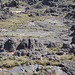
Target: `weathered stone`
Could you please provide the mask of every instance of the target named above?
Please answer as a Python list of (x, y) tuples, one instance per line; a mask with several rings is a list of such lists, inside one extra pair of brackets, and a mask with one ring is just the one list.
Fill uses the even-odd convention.
[(73, 26), (69, 29), (72, 31), (75, 31), (75, 25), (71, 25)]
[(12, 38), (11, 38), (7, 40), (4, 45), (4, 49), (8, 51), (8, 52), (12, 52), (16, 50), (16, 40)]

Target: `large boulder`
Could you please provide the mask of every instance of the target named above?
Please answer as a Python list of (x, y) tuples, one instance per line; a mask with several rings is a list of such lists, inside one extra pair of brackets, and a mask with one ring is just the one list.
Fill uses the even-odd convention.
[(20, 44), (19, 44), (17, 48), (18, 50), (22, 49), (26, 49), (27, 48), (29, 43), (28, 40), (29, 39), (23, 39)]
[(21, 56), (25, 56), (27, 54), (24, 49), (23, 51), (22, 49)]
[(17, 48), (18, 50), (23, 49), (33, 49), (34, 45), (33, 47), (34, 43), (34, 40), (29, 38), (26, 38), (25, 40), (24, 38)]
[(28, 38), (23, 39), (22, 41), (17, 48), (17, 50), (23, 49), (27, 50), (25, 49), (38, 49), (43, 47), (42, 43), (41, 43), (36, 39)]
[(4, 45), (4, 49), (9, 52), (12, 52), (16, 50), (16, 39), (11, 38), (7, 40)]

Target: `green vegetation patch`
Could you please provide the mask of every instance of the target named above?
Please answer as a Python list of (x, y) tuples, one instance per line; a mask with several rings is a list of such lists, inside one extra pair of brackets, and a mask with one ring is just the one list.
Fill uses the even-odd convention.
[(14, 29), (20, 28), (24, 28), (24, 26), (28, 23), (30, 22), (28, 21), (37, 20), (41, 20), (41, 21), (47, 18), (51, 18), (51, 16), (37, 16), (31, 17), (27, 16), (30, 14), (17, 13), (19, 14), (15, 14), (15, 16), (11, 18), (1, 21), (0, 22), (0, 28)]

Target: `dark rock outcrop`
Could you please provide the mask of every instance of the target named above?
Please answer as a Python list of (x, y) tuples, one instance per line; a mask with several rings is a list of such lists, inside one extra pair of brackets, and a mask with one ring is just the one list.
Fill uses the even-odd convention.
[(9, 52), (12, 52), (16, 50), (16, 40), (11, 38), (7, 40), (4, 45), (4, 49)]
[(19, 5), (19, 0), (13, 0), (4, 4), (6, 5), (4, 6), (9, 7), (18, 7)]
[(69, 29), (72, 31), (75, 31), (75, 25), (71, 25), (73, 26)]
[(24, 49), (35, 49), (33, 50), (38, 49), (39, 49), (43, 47), (42, 43), (41, 43), (37, 40), (36, 39), (26, 38), (25, 40), (24, 38), (17, 48), (17, 50)]
[(23, 39), (22, 41), (17, 48), (18, 50), (23, 49), (29, 48), (28, 47), (28, 43), (29, 45), (28, 39)]

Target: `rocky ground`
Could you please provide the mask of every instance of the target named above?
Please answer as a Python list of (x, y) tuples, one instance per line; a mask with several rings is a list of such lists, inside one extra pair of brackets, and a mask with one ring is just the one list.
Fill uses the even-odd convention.
[(4, 75), (8, 74), (9, 75), (18, 75), (18, 74), (22, 75), (26, 74), (24, 75), (75, 75), (75, 24), (75, 2), (74, 0), (70, 1), (62, 0), (9, 0), (6, 1), (2, 0), (0, 2), (1, 3), (0, 12), (0, 65), (1, 69), (0, 70), (0, 74)]

